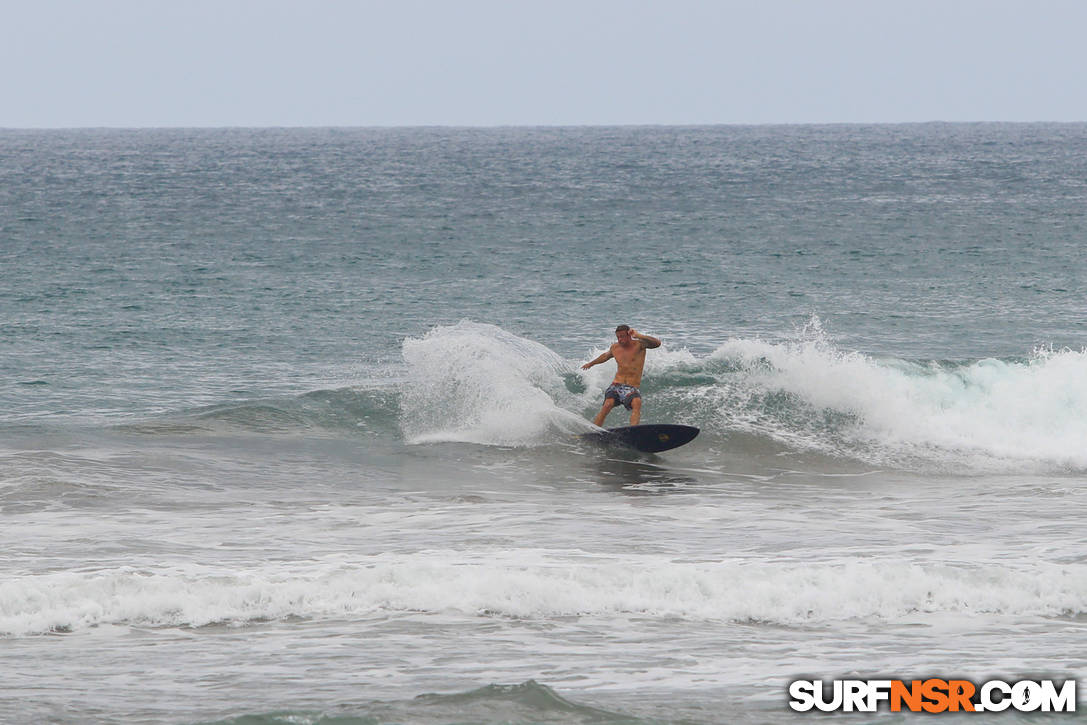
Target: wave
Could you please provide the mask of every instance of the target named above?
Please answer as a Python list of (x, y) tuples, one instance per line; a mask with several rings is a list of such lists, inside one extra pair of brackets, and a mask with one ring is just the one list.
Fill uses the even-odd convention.
[[(789, 341), (730, 338), (705, 355), (665, 346), (648, 354), (643, 385), (645, 421), (685, 423), (704, 429), (694, 448), (707, 444), (730, 453), (810, 452), (881, 467), (953, 473), (1083, 472), (1087, 463), (1087, 351), (1037, 349), (1020, 359), (960, 361), (913, 361), (840, 350), (815, 321)], [(150, 434), (197, 434), (242, 431), (270, 435), (362, 435), (415, 444), (457, 442), (496, 446), (535, 447), (567, 442), (570, 433), (587, 432), (615, 368), (605, 364), (582, 372), (580, 364), (601, 351), (591, 349), (582, 360), (565, 359), (544, 345), (491, 325), (465, 321), (403, 340), (404, 378), (370, 385), (314, 391), (301, 395), (227, 403), (123, 428)], [(625, 425), (626, 411), (617, 410), (607, 424)]]
[[(646, 398), (644, 421), (688, 423), (703, 428), (703, 442), (717, 438), (742, 446), (745, 439), (772, 440), (792, 451), (811, 451), (873, 465), (954, 472), (1084, 471), (1087, 461), (1087, 351), (1037, 349), (1024, 359), (959, 362), (882, 358), (837, 349), (815, 318), (791, 340), (771, 342), (754, 339), (728, 339), (707, 355), (660, 347), (648, 355), (642, 391)], [(565, 360), (544, 346), (489, 325), (466, 322), (433, 329), (424, 338), (404, 340), (403, 353), (410, 373), (399, 402), (405, 440), (416, 443), (446, 440), (498, 445), (540, 445), (555, 441), (557, 433), (586, 430), (614, 370), (606, 364), (581, 372), (578, 361)], [(626, 415), (617, 410), (607, 424), (624, 425)]]
[(125, 567), (89, 572), (61, 572), (8, 578), (0, 602), (0, 631), (9, 636), (74, 631), (105, 624), (128, 626), (187, 627), (272, 621), (294, 618), (354, 620), (397, 613), (536, 619), (560, 617), (628, 617), (807, 625), (858, 619), (892, 620), (928, 614), (995, 614), (1021, 616), (1074, 616), (1087, 613), (1087, 565), (999, 561), (965, 564), (875, 558), (858, 561), (748, 563), (741, 561), (691, 563), (650, 556), (609, 559), (541, 550), (518, 550), (481, 555), (446, 550), (375, 556), (361, 563), (268, 564), (247, 572), (198, 566), (143, 570)]

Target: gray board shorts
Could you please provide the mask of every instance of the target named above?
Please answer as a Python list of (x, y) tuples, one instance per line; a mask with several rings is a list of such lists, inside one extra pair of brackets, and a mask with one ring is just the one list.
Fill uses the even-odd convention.
[(606, 390), (604, 396), (605, 400), (612, 398), (618, 403), (623, 405), (628, 410), (632, 409), (632, 401), (636, 398), (641, 398), (639, 390), (634, 386), (616, 383), (612, 383)]

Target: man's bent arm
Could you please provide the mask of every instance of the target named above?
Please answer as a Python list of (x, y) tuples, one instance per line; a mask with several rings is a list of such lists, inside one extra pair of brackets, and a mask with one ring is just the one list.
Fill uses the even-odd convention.
[(659, 347), (662, 343), (660, 339), (632, 331), (630, 336), (644, 343), (647, 349), (653, 349)]

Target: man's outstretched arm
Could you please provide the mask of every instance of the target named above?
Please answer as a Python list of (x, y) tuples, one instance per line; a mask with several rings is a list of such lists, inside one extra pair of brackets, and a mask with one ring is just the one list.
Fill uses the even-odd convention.
[(608, 360), (612, 359), (613, 356), (610, 350), (599, 356), (593, 360), (583, 365), (581, 369), (586, 370), (590, 368), (595, 365), (605, 362)]

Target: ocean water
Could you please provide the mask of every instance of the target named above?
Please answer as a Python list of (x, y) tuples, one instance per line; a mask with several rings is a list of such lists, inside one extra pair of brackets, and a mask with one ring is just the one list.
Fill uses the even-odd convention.
[[(936, 124), (895, 126), (0, 131), (0, 721), (14, 723), (770, 723), (812, 720), (787, 707), (790, 680), (852, 677), (1083, 678), (1087, 658), (1087, 125)], [(643, 420), (699, 425), (695, 442), (657, 457), (581, 444), (614, 366), (579, 367), (607, 347), (619, 322), (664, 340), (646, 359)], [(851, 722), (912, 720), (887, 714), (821, 716)], [(1000, 722), (1047, 720), (1005, 713)]]

